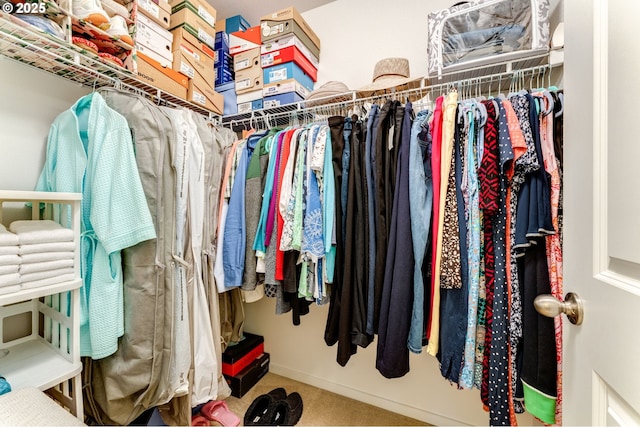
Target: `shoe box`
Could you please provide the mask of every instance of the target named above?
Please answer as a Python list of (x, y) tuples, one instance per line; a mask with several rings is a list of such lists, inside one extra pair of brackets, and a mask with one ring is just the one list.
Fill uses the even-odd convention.
[(166, 66), (171, 66), (173, 59), (173, 34), (142, 13), (136, 15), (136, 30), (134, 44), (139, 51)]
[[(241, 95), (239, 95), (239, 99), (237, 107), (237, 113), (240, 114), (246, 113), (263, 108), (263, 103), (262, 90), (258, 90), (256, 91)], [(247, 100), (247, 95), (251, 95), (251, 99)]]
[(237, 54), (252, 49), (261, 47), (261, 35), (259, 26), (254, 26), (244, 31), (240, 31), (229, 33), (229, 53), (233, 56)]
[(215, 67), (215, 86), (224, 85), (228, 83), (234, 83), (234, 93), (235, 91), (235, 85), (234, 74), (228, 69), (221, 67)]
[(288, 62), (263, 69), (263, 79), (265, 85), (290, 79), (294, 79), (311, 92), (313, 89), (314, 83), (311, 77), (307, 74), (297, 65), (293, 62)]
[(229, 35), (223, 31), (217, 31), (215, 38), (215, 49), (214, 66), (216, 70), (216, 78), (215, 85), (217, 86), (226, 84), (235, 80), (235, 76), (233, 58), (229, 52)]
[(296, 92), (287, 92), (281, 94), (265, 97), (264, 96), (263, 105), (265, 109), (270, 108), (274, 108), (289, 104), (300, 102), (305, 99)]
[(180, 11), (187, 8), (195, 13), (212, 27), (215, 29), (216, 18), (217, 12), (215, 8), (205, 0), (170, 0), (169, 4), (171, 7), (171, 13), (176, 14)]
[[(172, 30), (178, 28), (183, 28), (188, 32), (210, 47), (213, 51), (215, 48), (215, 9), (211, 8), (203, 8), (202, 3), (199, 3), (195, 0), (189, 0), (172, 6), (171, 25)], [(199, 13), (206, 12), (205, 18)], [(208, 18), (213, 17), (213, 20)]]
[(260, 25), (261, 31), (261, 39), (263, 43), (273, 40), (277, 40), (289, 34), (295, 34), (312, 53), (315, 57), (319, 58), (320, 54), (320, 39), (300, 14), (293, 6), (287, 8), (262, 17)]
[(310, 76), (313, 82), (317, 82), (317, 76), (318, 70), (301, 52), (295, 45), (281, 49), (272, 51), (261, 55), (261, 64), (262, 68), (266, 68), (288, 62), (293, 62), (309, 76)]
[(271, 96), (278, 95), (290, 92), (295, 92), (305, 100), (311, 92), (305, 87), (301, 83), (294, 79), (288, 79), (282, 81), (271, 83), (264, 85), (263, 90), (263, 97), (267, 97)]
[[(224, 104), (223, 115), (232, 115), (238, 113), (237, 98), (235, 91), (235, 83), (233, 81), (220, 85), (216, 82), (215, 90), (219, 93), (223, 95), (224, 100)], [(224, 373), (224, 367), (223, 370)]]
[(299, 51), (311, 64), (314, 68), (319, 69), (319, 57), (313, 55), (309, 49), (305, 46), (295, 34), (290, 34), (281, 38), (262, 43), (261, 52), (263, 55), (295, 46)]
[(270, 357), (269, 353), (262, 353), (248, 366), (236, 375), (235, 376), (225, 375), (225, 378), (231, 389), (231, 395), (238, 398), (242, 398), (269, 370)]
[(181, 37), (179, 42), (173, 45), (173, 69), (182, 73), (193, 79), (199, 78), (207, 83), (213, 89), (215, 80), (214, 59), (211, 55), (212, 51), (207, 47), (208, 51), (206, 52), (201, 49), (202, 45), (197, 39), (186, 31)]
[(264, 340), (263, 336), (244, 332), (244, 339), (235, 344), (228, 346), (222, 354), (222, 370), (223, 374), (231, 375), (235, 375), (245, 368), (262, 353), (264, 352)]
[(193, 79), (189, 79), (189, 83), (187, 93), (187, 100), (196, 104), (198, 104), (205, 108), (218, 114), (222, 114), (224, 109), (224, 97), (213, 89), (212, 84), (197, 76)]
[(150, 18), (157, 23), (163, 28), (168, 30), (171, 24), (170, 20), (171, 10), (170, 5), (166, 2), (162, 0), (155, 2), (152, 0), (137, 0), (138, 11)]
[(139, 79), (164, 91), (182, 99), (186, 99), (189, 85), (189, 79), (182, 74), (175, 71), (169, 67), (164, 67), (158, 62), (148, 57), (142, 53), (138, 52), (137, 59), (137, 72)]
[(225, 32), (230, 33), (240, 31), (245, 31), (252, 26), (249, 23), (245, 18), (240, 15), (236, 15), (225, 19)]
[(260, 64), (260, 48), (258, 47), (236, 54), (233, 58), (234, 62), (235, 84), (236, 92), (238, 95), (263, 89), (263, 75), (262, 68)]

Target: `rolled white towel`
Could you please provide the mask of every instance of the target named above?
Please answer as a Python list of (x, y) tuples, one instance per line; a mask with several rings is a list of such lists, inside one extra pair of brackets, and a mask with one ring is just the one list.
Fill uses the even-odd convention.
[(14, 274), (10, 274), (0, 275), (0, 287), (15, 285), (19, 284), (20, 282), (20, 274), (16, 273), (12, 273)]
[(22, 286), (18, 284), (16, 285), (0, 286), (0, 295), (3, 295), (20, 291)]
[(53, 270), (43, 271), (20, 275), (22, 283), (32, 281), (44, 279), (52, 277), (60, 276), (71, 273), (72, 274), (74, 273), (74, 269), (70, 267), (66, 267), (68, 268), (64, 268)]
[(29, 289), (39, 287), (47, 286), (55, 284), (74, 280), (76, 276), (72, 273), (67, 273), (69, 274), (64, 274), (59, 276), (46, 278), (44, 279), (22, 282), (20, 286), (23, 289)]
[(0, 246), (17, 246), (19, 241), (17, 235), (7, 230), (5, 226), (1, 224), (0, 225)]
[(22, 261), (19, 255), (1, 255), (0, 258), (0, 266), (13, 265), (19, 265)]
[(0, 246), (0, 256), (5, 255), (17, 255), (19, 252), (19, 248), (18, 244), (13, 246)]
[(74, 259), (74, 252), (42, 252), (40, 253), (33, 253), (22, 255), (21, 254), (22, 264), (27, 264), (43, 262), (61, 260)]
[(23, 245), (19, 246), (18, 253), (21, 255), (48, 252), (73, 252), (75, 248), (75, 242), (56, 242), (54, 243), (43, 243)]
[(17, 264), (13, 264), (15, 265), (0, 265), (0, 275), (18, 273), (19, 271), (20, 266)]
[(39, 243), (73, 241), (73, 230), (62, 227), (60, 224), (50, 220), (19, 220), (11, 223), (9, 229), (18, 236), (20, 245)]
[(60, 260), (26, 264), (20, 264), (20, 274), (24, 276), (28, 274), (44, 271), (56, 270), (62, 268), (73, 267), (74, 263), (74, 259), (64, 259)]

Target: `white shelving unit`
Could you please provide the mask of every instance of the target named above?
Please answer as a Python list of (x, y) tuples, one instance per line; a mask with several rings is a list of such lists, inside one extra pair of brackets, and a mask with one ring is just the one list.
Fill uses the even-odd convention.
[[(0, 296), (0, 373), (15, 390), (34, 386), (48, 393), (66, 407), (79, 419), (83, 420), (83, 409), (81, 376), (82, 368), (79, 345), (80, 323), (79, 319), (81, 278), (80, 273), (80, 213), (81, 195), (77, 193), (61, 193), (10, 191), (0, 191), (0, 224), (3, 219), (3, 212), (17, 203), (31, 202), (31, 219), (52, 219), (73, 230), (75, 247), (74, 269), (75, 275), (74, 280), (47, 286), (22, 290)], [(30, 317), (30, 332), (23, 336), (7, 337), (5, 323), (17, 320), (23, 321)]]

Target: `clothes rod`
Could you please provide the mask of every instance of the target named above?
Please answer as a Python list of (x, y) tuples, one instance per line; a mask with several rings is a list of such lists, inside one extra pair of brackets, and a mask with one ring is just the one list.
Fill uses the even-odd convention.
[(230, 126), (232, 130), (247, 129), (254, 124), (263, 123), (268, 123), (273, 126), (290, 124), (298, 122), (310, 122), (334, 115), (342, 115), (350, 110), (368, 103), (377, 103), (389, 100), (397, 100), (402, 102), (422, 100), (429, 95), (429, 103), (435, 99), (432, 95), (437, 94), (441, 95), (453, 89), (457, 90), (465, 97), (476, 97), (487, 93), (486, 89), (492, 92), (495, 85), (496, 95), (503, 91), (509, 91), (515, 87), (524, 89), (527, 83), (541, 83), (537, 86), (549, 86), (553, 65), (545, 64), (532, 67), (479, 76), (429, 85), (422, 84), (421, 87), (399, 91), (380, 94), (358, 99), (355, 92), (346, 92), (343, 97), (348, 99), (337, 102), (304, 107), (304, 101), (279, 107), (252, 111), (249, 116), (236, 119), (232, 117), (223, 118), (223, 126)]

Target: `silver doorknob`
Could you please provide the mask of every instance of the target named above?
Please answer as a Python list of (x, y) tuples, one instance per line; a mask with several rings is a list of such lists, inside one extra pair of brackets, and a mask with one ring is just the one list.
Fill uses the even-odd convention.
[(582, 301), (578, 295), (574, 293), (566, 293), (564, 301), (560, 301), (550, 294), (545, 294), (537, 296), (534, 301), (534, 305), (537, 312), (542, 315), (548, 317), (554, 317), (564, 313), (566, 314), (568, 319), (572, 324), (579, 325), (583, 322), (584, 310)]

